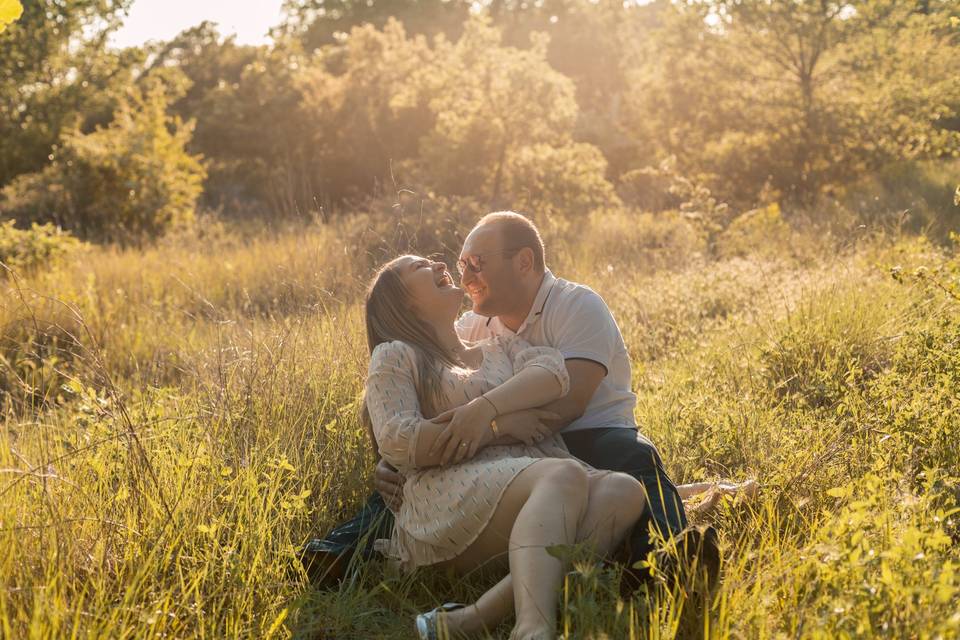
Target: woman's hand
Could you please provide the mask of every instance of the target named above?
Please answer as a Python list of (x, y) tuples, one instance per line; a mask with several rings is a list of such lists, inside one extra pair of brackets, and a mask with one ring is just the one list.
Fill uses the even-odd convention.
[(374, 477), (374, 484), (375, 488), (382, 497), (388, 508), (395, 513), (398, 513), (403, 501), (403, 486), (405, 482), (405, 478), (385, 460), (381, 459), (376, 466)]
[(466, 404), (438, 415), (431, 421), (437, 423), (447, 423), (446, 428), (438, 435), (430, 449), (430, 455), (436, 455), (442, 451), (441, 466), (450, 462), (457, 463), (465, 459), (472, 458), (480, 448), (493, 440), (494, 434), (489, 424), (497, 414), (492, 404), (481, 396)]
[(502, 415), (497, 418), (498, 430), (502, 436), (508, 436), (527, 445), (533, 445), (555, 434), (553, 430), (544, 421), (555, 421), (560, 419), (559, 414), (539, 409), (528, 409)]

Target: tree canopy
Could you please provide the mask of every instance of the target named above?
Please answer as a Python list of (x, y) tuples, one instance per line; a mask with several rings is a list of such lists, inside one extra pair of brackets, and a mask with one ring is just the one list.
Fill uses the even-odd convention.
[[(484, 1), (448, 0), (289, 0), (271, 46), (242, 46), (204, 22), (167, 41), (118, 51), (107, 47), (107, 36), (120, 24), (131, 0), (81, 0), (69, 3), (26, 1), (20, 18), (0, 34), (0, 138), (0, 186), (52, 179), (51, 166), (90, 135), (125, 135), (118, 119), (130, 110), (130, 87), (148, 96), (154, 82), (173, 88), (164, 107), (165, 126), (189, 158), (202, 158), (202, 192), (195, 202), (232, 216), (291, 217), (322, 211), (325, 216), (399, 189), (474, 201), (488, 207), (523, 206), (585, 218), (597, 206), (676, 207), (683, 203), (668, 187), (687, 182), (735, 212), (779, 202), (785, 212), (853, 192), (869, 176), (893, 175), (896, 164), (948, 160), (960, 155), (960, 8), (958, 0), (823, 2), (819, 1), (711, 0), (640, 3), (609, 0)], [(928, 203), (950, 201), (954, 192), (927, 180)], [(61, 211), (48, 211), (46, 220), (66, 219)], [(7, 0), (3, 20), (14, 15)], [(10, 199), (0, 209), (12, 216)], [(656, 168), (669, 165), (671, 178)]]

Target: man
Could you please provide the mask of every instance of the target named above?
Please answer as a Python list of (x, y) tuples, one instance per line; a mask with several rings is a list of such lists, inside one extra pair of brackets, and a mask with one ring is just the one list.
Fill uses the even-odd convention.
[[(464, 340), (475, 341), (497, 335), (519, 335), (535, 346), (552, 346), (562, 352), (570, 377), (570, 391), (566, 396), (535, 411), (523, 411), (496, 417), (501, 428), (513, 421), (538, 422), (561, 434), (571, 453), (596, 468), (625, 472), (640, 480), (647, 493), (647, 509), (630, 538), (632, 560), (644, 559), (651, 548), (650, 523), (667, 539), (684, 531), (687, 523), (681, 498), (664, 469), (656, 447), (638, 432), (633, 413), (636, 399), (631, 390), (631, 364), (617, 323), (602, 298), (588, 287), (555, 277), (546, 267), (543, 242), (531, 220), (512, 212), (499, 212), (484, 216), (467, 236), (458, 261), (461, 283), (474, 305), (458, 322), (457, 331)], [(404, 479), (383, 460), (376, 468), (375, 486), (392, 510), (399, 507)], [(356, 519), (334, 531), (325, 541), (335, 543), (337, 532), (345, 532), (352, 524), (356, 532), (369, 528), (369, 519), (380, 503), (376, 496)], [(349, 543), (356, 535), (344, 535), (340, 545), (314, 541), (307, 546), (336, 553), (352, 553)], [(544, 419), (545, 411), (556, 415), (557, 419)]]

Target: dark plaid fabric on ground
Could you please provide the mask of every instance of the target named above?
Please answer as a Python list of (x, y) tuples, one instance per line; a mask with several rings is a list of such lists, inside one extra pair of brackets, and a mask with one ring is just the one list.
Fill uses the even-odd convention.
[(374, 541), (379, 538), (390, 538), (395, 520), (379, 493), (372, 493), (357, 515), (332, 530), (325, 537), (312, 539), (305, 544), (300, 553), (301, 562), (313, 582), (321, 586), (333, 586), (345, 576), (351, 562), (358, 553), (361, 559), (369, 559), (374, 553)]

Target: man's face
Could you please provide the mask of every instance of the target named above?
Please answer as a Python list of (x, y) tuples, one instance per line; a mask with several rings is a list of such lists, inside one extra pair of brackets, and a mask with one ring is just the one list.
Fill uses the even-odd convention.
[[(472, 300), (474, 312), (486, 316), (496, 316), (509, 310), (512, 304), (521, 294), (519, 274), (515, 272), (513, 252), (506, 252), (501, 231), (494, 223), (473, 229), (467, 237), (460, 255), (461, 265), (466, 264), (461, 275), (461, 285)], [(480, 272), (476, 272), (472, 267), (480, 267)]]

